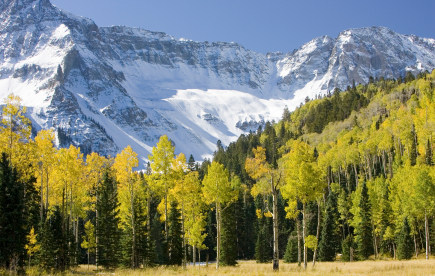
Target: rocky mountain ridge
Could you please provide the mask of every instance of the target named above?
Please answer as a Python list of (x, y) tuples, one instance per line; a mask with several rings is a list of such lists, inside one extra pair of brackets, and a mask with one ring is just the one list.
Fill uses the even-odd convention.
[(336, 87), (343, 89), (354, 80), (358, 83), (367, 83), (369, 77), (397, 78), (409, 71), (414, 73), (435, 68), (435, 40), (398, 34), (385, 27), (376, 27), (345, 30), (336, 39), (326, 36), (314, 39), (291, 53), (269, 53), (265, 55), (251, 51), (236, 43), (216, 42), (212, 43), (178, 39), (164, 33), (123, 26), (98, 27), (92, 20), (77, 16), (53, 6), (48, 0), (0, 0), (0, 99), (11, 93), (18, 94), (29, 109), (29, 116), (37, 129), (53, 128), (62, 134), (57, 138), (67, 136), (70, 141), (85, 150), (113, 156), (121, 149), (130, 144), (139, 155), (143, 165), (160, 135), (167, 134), (176, 145), (177, 152), (194, 155), (197, 161), (211, 155), (219, 138), (225, 146), (242, 134), (256, 129), (267, 121), (279, 119), (285, 106), (293, 109), (308, 96), (312, 98)]

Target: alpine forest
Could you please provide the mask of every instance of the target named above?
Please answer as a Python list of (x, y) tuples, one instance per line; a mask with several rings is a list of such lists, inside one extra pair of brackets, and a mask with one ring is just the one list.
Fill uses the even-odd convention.
[(285, 108), (280, 122), (267, 122), (255, 132), (243, 135), (226, 147), (219, 140), (212, 159), (196, 162), (190, 153), (175, 155), (175, 144), (164, 134), (152, 149), (146, 168), (139, 168), (138, 156), (129, 145), (115, 156), (103, 156), (72, 144), (66, 133), (59, 129), (37, 131), (33, 126), (19, 97), (13, 94), (2, 100), (0, 131), (0, 274), (22, 274), (37, 270), (41, 273), (62, 273), (80, 265), (92, 265), (98, 271), (113, 271), (117, 269), (145, 270), (154, 267), (185, 267), (211, 264), (218, 269), (248, 260), (270, 264), (270, 271), (278, 271), (283, 263), (297, 263), (301, 270), (316, 266), (316, 262), (354, 262), (366, 260), (394, 259), (403, 260), (421, 256), (428, 260), (435, 245), (435, 170), (433, 153), (435, 140), (435, 70), (414, 75), (410, 73), (399, 79), (371, 79), (367, 84), (354, 84), (343, 91), (339, 89), (306, 101), (292, 112)]

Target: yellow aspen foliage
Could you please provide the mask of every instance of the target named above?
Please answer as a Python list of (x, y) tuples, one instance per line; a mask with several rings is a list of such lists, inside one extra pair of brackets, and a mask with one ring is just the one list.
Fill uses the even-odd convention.
[(30, 231), (29, 235), (26, 236), (27, 240), (27, 244), (25, 246), (26, 251), (29, 256), (29, 265), (30, 267), (30, 262), (31, 256), (32, 256), (40, 250), (40, 244), (38, 244), (37, 239), (37, 235), (35, 232), (33, 226)]
[(39, 183), (41, 198), (41, 205), (45, 199), (45, 208), (48, 209), (49, 198), (50, 194), (50, 185), (53, 181), (52, 176), (53, 172), (56, 162), (56, 156), (57, 150), (54, 143), (55, 139), (54, 134), (52, 130), (41, 130), (35, 138), (36, 153), (36, 157), (34, 161), (36, 170), (36, 175)]
[(20, 105), (21, 103), (21, 97), (11, 94), (3, 100), (5, 105), (2, 110), (0, 129), (0, 152), (5, 152), (12, 163), (19, 173), (21, 178), (28, 179), (34, 175), (34, 171), (29, 168), (29, 163), (31, 163), (34, 158), (33, 144), (30, 137), (31, 135), (31, 122), (25, 115), (26, 111), (26, 107)]

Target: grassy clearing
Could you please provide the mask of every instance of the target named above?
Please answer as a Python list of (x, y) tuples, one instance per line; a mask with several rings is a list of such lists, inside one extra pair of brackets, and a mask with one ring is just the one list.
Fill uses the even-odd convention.
[[(203, 276), (228, 275), (252, 275), (256, 276), (277, 275), (319, 275), (323, 276), (330, 275), (377, 275), (381, 276), (392, 275), (435, 275), (435, 259), (426, 260), (422, 259), (416, 259), (408, 261), (369, 261), (348, 263), (338, 262), (317, 262), (314, 270), (312, 266), (311, 262), (306, 271), (294, 264), (290, 264), (280, 263), (280, 271), (275, 274), (272, 270), (272, 264), (258, 264), (253, 261), (240, 261), (238, 266), (234, 267), (221, 267), (217, 272), (213, 265), (197, 267), (190, 266), (185, 270), (178, 267), (164, 267), (136, 270), (121, 269), (114, 272), (95, 272), (95, 266), (91, 266), (83, 265), (65, 275), (111, 275), (144, 276), (149, 275), (156, 276), (179, 275), (199, 275)], [(30, 271), (29, 275), (42, 275), (34, 271)]]

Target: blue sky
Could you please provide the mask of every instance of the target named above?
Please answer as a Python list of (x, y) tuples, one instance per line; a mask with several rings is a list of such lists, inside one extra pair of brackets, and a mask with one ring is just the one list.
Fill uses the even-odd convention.
[(191, 39), (197, 41), (216, 41), (237, 42), (246, 48), (257, 52), (266, 53), (270, 51), (290, 52), (314, 38), (324, 35), (328, 35), (334, 38), (342, 31), (351, 28), (378, 26), (384, 26), (403, 34), (412, 34), (422, 37), (435, 38), (435, 0), (367, 0), (363, 1), (347, 0), (300, 0), (296, 1), (290, 0), (171, 0), (159, 0), (155, 1), (143, 0), (51, 0), (52, 4), (76, 14), (90, 18), (99, 26), (124, 25), (155, 31), (162, 31), (175, 37)]

